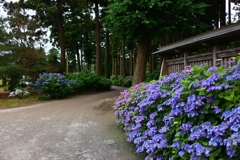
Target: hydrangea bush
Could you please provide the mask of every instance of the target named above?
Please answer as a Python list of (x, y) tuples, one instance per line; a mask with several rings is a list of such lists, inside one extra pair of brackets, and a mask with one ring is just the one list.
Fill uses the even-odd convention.
[(72, 87), (71, 83), (75, 83), (74, 82), (69, 80), (64, 76), (58, 73), (41, 73), (34, 86), (37, 90), (38, 88), (39, 93), (45, 95), (49, 97), (49, 99), (58, 99), (67, 96), (72, 93)]
[(14, 91), (10, 92), (8, 97), (15, 97), (24, 98), (30, 96), (30, 93), (29, 92), (22, 89), (20, 89), (16, 88)]
[(220, 67), (197, 66), (184, 70), (180, 73), (173, 73), (166, 77), (162, 77), (157, 81), (153, 81), (149, 83), (142, 83), (134, 86), (129, 89), (122, 92), (116, 101), (114, 107), (117, 118), (117, 122), (125, 132), (128, 137), (128, 141), (133, 142), (137, 148), (136, 152), (146, 154), (146, 160), (154, 159), (155, 160), (167, 159), (171, 160), (176, 159), (196, 160), (201, 159), (208, 159), (212, 160), (219, 159), (239, 159), (240, 157), (240, 80), (240, 63), (238, 63), (227, 69)]
[(58, 73), (44, 73), (39, 75), (39, 77), (34, 85), (34, 88), (36, 88), (42, 96), (41, 95), (39, 99), (47, 100), (52, 99), (59, 99), (74, 94), (72, 93), (77, 93), (85, 91), (101, 91), (110, 90), (111, 88), (111, 84), (109, 80), (103, 77), (99, 76), (98, 76), (94, 73), (89, 72), (91, 71), (82, 71), (84, 72), (76, 73), (70, 73), (63, 75), (62, 75)]

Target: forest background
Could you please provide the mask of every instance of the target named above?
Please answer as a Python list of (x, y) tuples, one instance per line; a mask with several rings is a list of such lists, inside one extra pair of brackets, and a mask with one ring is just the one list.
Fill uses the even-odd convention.
[[(219, 1), (201, 0), (182, 0), (175, 2), (167, 0), (162, 1), (154, 0), (147, 2), (143, 0), (139, 1), (131, 0), (71, 0), (67, 1), (61, 0), (53, 0), (49, 1), (43, 0), (25, 0), (13, 1), (1, 0), (1, 13), (5, 12), (6, 16), (1, 16), (0, 29), (0, 67), (5, 67), (14, 64), (27, 70), (27, 75), (35, 82), (41, 72), (57, 72), (61, 73), (70, 72), (80, 72), (83, 70), (89, 70), (110, 79), (110, 75), (120, 76), (124, 78), (127, 76), (133, 76), (133, 85), (144, 81), (150, 74), (159, 69), (158, 65), (159, 61), (159, 57), (152, 57), (151, 53), (156, 50), (161, 46), (207, 31), (221, 27), (238, 21), (239, 17), (239, 5), (223, 0)], [(55, 47), (46, 49), (46, 45)], [(231, 16), (229, 19), (229, 11)]]

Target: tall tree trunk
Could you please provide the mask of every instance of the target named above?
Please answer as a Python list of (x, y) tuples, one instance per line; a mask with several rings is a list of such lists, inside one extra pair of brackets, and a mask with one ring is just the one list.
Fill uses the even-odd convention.
[(118, 73), (119, 68), (118, 61), (119, 63), (119, 58), (117, 57), (115, 57), (115, 72), (116, 78), (119, 74), (119, 71)]
[(59, 4), (58, 2), (58, 7), (59, 11), (58, 16), (59, 25), (60, 39), (61, 57), (61, 70), (62, 72), (66, 72), (66, 65), (65, 50), (65, 40), (64, 21), (62, 11), (62, 5), (63, 7), (62, 0)]
[(80, 54), (79, 56), (80, 52), (79, 54), (79, 49), (80, 48), (76, 47), (77, 58), (78, 66), (78, 72), (81, 72), (81, 67)]
[[(76, 72), (77, 70), (77, 65), (76, 54), (72, 55), (71, 54), (72, 63), (70, 72)], [(70, 51), (74, 53), (75, 53), (75, 50)], [(73, 57), (72, 58), (72, 56), (73, 56)]]
[(168, 34), (166, 34), (165, 37), (165, 45), (171, 44), (173, 42), (173, 38), (172, 35)]
[[(147, 73), (151, 74), (153, 71), (153, 67), (152, 63), (153, 65), (152, 54), (148, 54), (148, 70), (149, 72)], [(149, 41), (149, 49), (150, 53), (153, 52), (153, 40)]]
[(138, 50), (137, 52), (133, 52), (133, 76), (134, 74), (134, 70), (136, 63), (137, 54)]
[(101, 74), (101, 57), (100, 53), (101, 55), (100, 48), (100, 30), (99, 17), (98, 0), (95, 0), (95, 13), (96, 29), (96, 74), (99, 75)]
[(215, 16), (216, 14), (215, 21), (215, 27), (218, 28), (219, 28), (219, 1), (217, 0), (215, 0), (215, 7), (216, 5), (215, 12)]
[(109, 70), (110, 66), (110, 62), (109, 58), (110, 60), (109, 47), (109, 31), (106, 31), (106, 35), (105, 40), (106, 38), (105, 43), (106, 43), (105, 46), (105, 76), (108, 80), (110, 77), (110, 72), (109, 74), (110, 68)]
[(125, 66), (125, 42), (126, 41), (122, 40), (122, 46), (120, 58), (120, 74), (124, 79), (126, 77)]
[(129, 76), (132, 76), (133, 74), (133, 48), (131, 48), (130, 51), (129, 66)]
[(116, 75), (115, 69), (116, 71), (115, 67), (116, 69), (116, 63), (115, 62), (116, 60), (113, 56), (112, 61), (112, 75)]
[(81, 47), (80, 54), (80, 65), (81, 71), (82, 71), (84, 67), (83, 64), (83, 52), (81, 51), (83, 51)]
[(226, 10), (225, 7), (226, 9), (226, 4), (225, 0), (221, 0), (220, 3), (220, 27), (222, 27), (226, 25)]
[(134, 75), (133, 79), (132, 86), (144, 81), (146, 77), (146, 69), (148, 48), (148, 40), (146, 39), (142, 40), (138, 45), (138, 51), (135, 67), (134, 71)]

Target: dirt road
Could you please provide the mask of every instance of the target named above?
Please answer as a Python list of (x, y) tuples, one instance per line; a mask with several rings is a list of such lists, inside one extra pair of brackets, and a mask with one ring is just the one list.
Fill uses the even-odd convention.
[(137, 154), (136, 156), (134, 146), (126, 141), (126, 138), (122, 131), (116, 126), (115, 121), (114, 111), (112, 107), (116, 97), (123, 88), (117, 87), (110, 91), (97, 94), (76, 96), (68, 99), (61, 100), (19, 108), (7, 109), (0, 110), (0, 160), (137, 160), (141, 159)]

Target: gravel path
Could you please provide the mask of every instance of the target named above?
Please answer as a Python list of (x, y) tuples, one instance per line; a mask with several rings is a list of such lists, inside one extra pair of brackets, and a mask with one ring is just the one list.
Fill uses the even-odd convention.
[(90, 95), (82, 95), (67, 99), (44, 103), (25, 107), (9, 109), (4, 109), (0, 110), (0, 149), (0, 160), (138, 160), (142, 158), (135, 154), (135, 150), (134, 146), (126, 141), (126, 137), (120, 129), (116, 126), (115, 121), (114, 111), (112, 108), (115, 99), (124, 88), (118, 87), (114, 87), (111, 91)]

